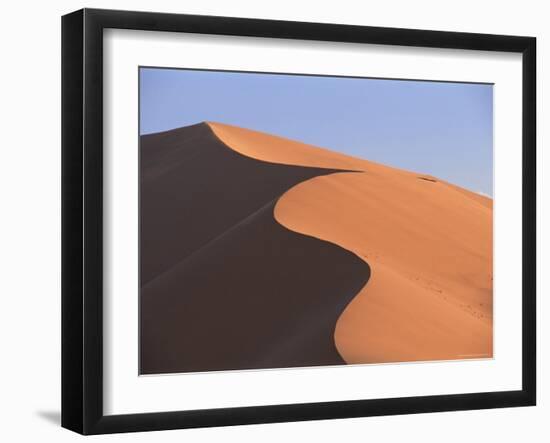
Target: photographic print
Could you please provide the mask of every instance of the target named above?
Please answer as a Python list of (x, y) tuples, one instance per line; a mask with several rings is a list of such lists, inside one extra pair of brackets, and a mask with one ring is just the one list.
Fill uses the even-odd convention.
[(469, 83), (139, 67), (140, 216), (140, 374), (154, 374), (477, 359), (493, 358), (493, 84)]
[(536, 233), (536, 41), (535, 37), (133, 11), (84, 9), (62, 16), (62, 311), (62, 426), (84, 435), (529, 406), (536, 405)]

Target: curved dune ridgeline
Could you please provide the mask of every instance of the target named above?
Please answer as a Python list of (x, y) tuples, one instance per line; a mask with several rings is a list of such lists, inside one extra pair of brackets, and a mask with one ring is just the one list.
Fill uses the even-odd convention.
[(272, 368), (345, 364), (334, 345), (334, 327), (340, 314), (367, 281), (369, 272), (362, 261), (350, 252), (331, 244), (287, 230), (274, 220), (272, 201), (220, 237), (145, 286), (142, 290), (142, 373), (159, 373), (216, 370)]
[(361, 172), (344, 172), (316, 177), (298, 184), (284, 193), (275, 206), (275, 219), (289, 229), (337, 244), (367, 261), (372, 273), (368, 282), (346, 308), (336, 324), (334, 337), (338, 351), (347, 363), (373, 363), (422, 360), (492, 357), (492, 200), (430, 176), (409, 172), (354, 158), (269, 135), (217, 123), (210, 125), (218, 137), (238, 153), (267, 162), (352, 170)]
[(141, 261), (141, 284), (146, 283), (230, 228), (270, 201), (278, 198), (286, 191), (296, 184), (316, 176), (334, 173), (336, 168), (303, 167), (270, 163), (255, 160), (229, 148), (213, 132), (209, 125), (203, 123), (160, 133), (142, 136), (140, 147)]
[(271, 368), (345, 364), (334, 343), (334, 327), (343, 310), (365, 285), (370, 275), (369, 266), (354, 253), (329, 242), (289, 230), (274, 219), (273, 211), (279, 197), (296, 185), (314, 178), (335, 173), (338, 169), (277, 164), (251, 158), (231, 149), (216, 136), (206, 123), (141, 137), (140, 234), (141, 261), (140, 324), (140, 365), (142, 374), (238, 369)]
[(311, 180), (288, 191), (279, 201), (275, 209), (275, 219), (291, 229), (334, 242), (364, 258), (371, 265), (372, 277), (359, 295), (349, 305), (337, 323), (335, 337), (338, 349), (347, 363), (358, 363), (487, 357), (492, 356), (491, 210), (440, 183), (420, 181), (406, 183), (394, 177), (383, 177), (365, 174), (342, 174)]

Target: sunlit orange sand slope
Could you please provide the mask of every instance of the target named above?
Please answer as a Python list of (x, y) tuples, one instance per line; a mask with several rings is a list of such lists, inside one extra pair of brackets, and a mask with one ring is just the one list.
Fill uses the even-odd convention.
[(216, 135), (228, 146), (241, 154), (263, 161), (283, 164), (352, 170), (358, 172), (345, 172), (316, 177), (294, 186), (279, 199), (274, 210), (276, 220), (291, 230), (335, 243), (359, 256), (371, 266), (371, 278), (346, 308), (336, 324), (334, 337), (338, 351), (347, 363), (372, 363), (442, 359), (486, 358), (492, 356), (492, 200), (427, 175), (401, 170), (263, 133), (217, 123), (208, 123)]

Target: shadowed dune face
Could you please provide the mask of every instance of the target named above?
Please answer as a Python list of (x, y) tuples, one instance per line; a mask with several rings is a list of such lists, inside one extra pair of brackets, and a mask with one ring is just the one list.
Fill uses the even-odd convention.
[(197, 371), (268, 368), (345, 364), (334, 344), (334, 326), (345, 307), (366, 283), (370, 273), (368, 265), (353, 253), (333, 244), (288, 230), (274, 220), (273, 209), (278, 197), (297, 184), (318, 176), (334, 173), (334, 169), (311, 168), (262, 162), (239, 154), (222, 143), (205, 123), (141, 138), (141, 228), (140, 365), (143, 374)]
[(361, 260), (350, 252), (331, 244), (287, 230), (274, 220), (272, 201), (193, 255), (142, 288), (142, 373), (154, 373), (291, 367), (345, 364), (333, 343), (334, 327), (340, 314), (367, 281), (370, 271)]
[(345, 167), (359, 172), (349, 172), (314, 178), (293, 187), (279, 199), (275, 208), (275, 219), (290, 229), (335, 243), (355, 253), (370, 264), (372, 275), (368, 283), (352, 301), (339, 319), (335, 331), (335, 342), (340, 353), (347, 363), (364, 363), (492, 357), (492, 200), (426, 175), (416, 174), (294, 143), (290, 144), (287, 140), (225, 125), (212, 124), (216, 134), (235, 150), (260, 160), (302, 165), (313, 164), (325, 167)]

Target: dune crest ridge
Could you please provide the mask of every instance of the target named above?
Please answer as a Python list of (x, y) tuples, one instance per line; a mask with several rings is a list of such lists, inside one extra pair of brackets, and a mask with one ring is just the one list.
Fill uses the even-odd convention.
[(335, 327), (334, 340), (339, 353), (347, 363), (374, 363), (447, 359), (488, 358), (493, 355), (492, 332), (492, 200), (431, 176), (402, 170), (340, 154), (283, 138), (218, 123), (208, 123), (217, 137), (229, 147), (244, 155), (263, 161), (283, 164), (353, 170), (358, 172), (345, 172), (315, 177), (296, 185), (281, 196), (274, 208), (275, 219), (288, 229), (334, 243), (360, 256), (371, 267), (371, 278), (344, 310)]
[(140, 373), (147, 374), (338, 365), (346, 364), (334, 344), (334, 326), (342, 312), (368, 280), (371, 269), (359, 256), (337, 245), (292, 231), (276, 221), (273, 215), (275, 203), (286, 190), (315, 176), (331, 174), (340, 170), (268, 163), (245, 156), (228, 147), (216, 137), (208, 125), (201, 123), (160, 133), (144, 135), (140, 137)]
[(426, 178), (443, 184), (487, 207), (492, 209), (492, 199), (465, 189), (423, 173), (418, 173), (339, 153), (334, 151), (271, 134), (217, 122), (206, 122), (217, 138), (229, 148), (242, 155), (261, 161), (288, 165), (337, 169), (352, 171), (367, 171), (372, 174), (381, 174), (390, 173), (415, 178)]

